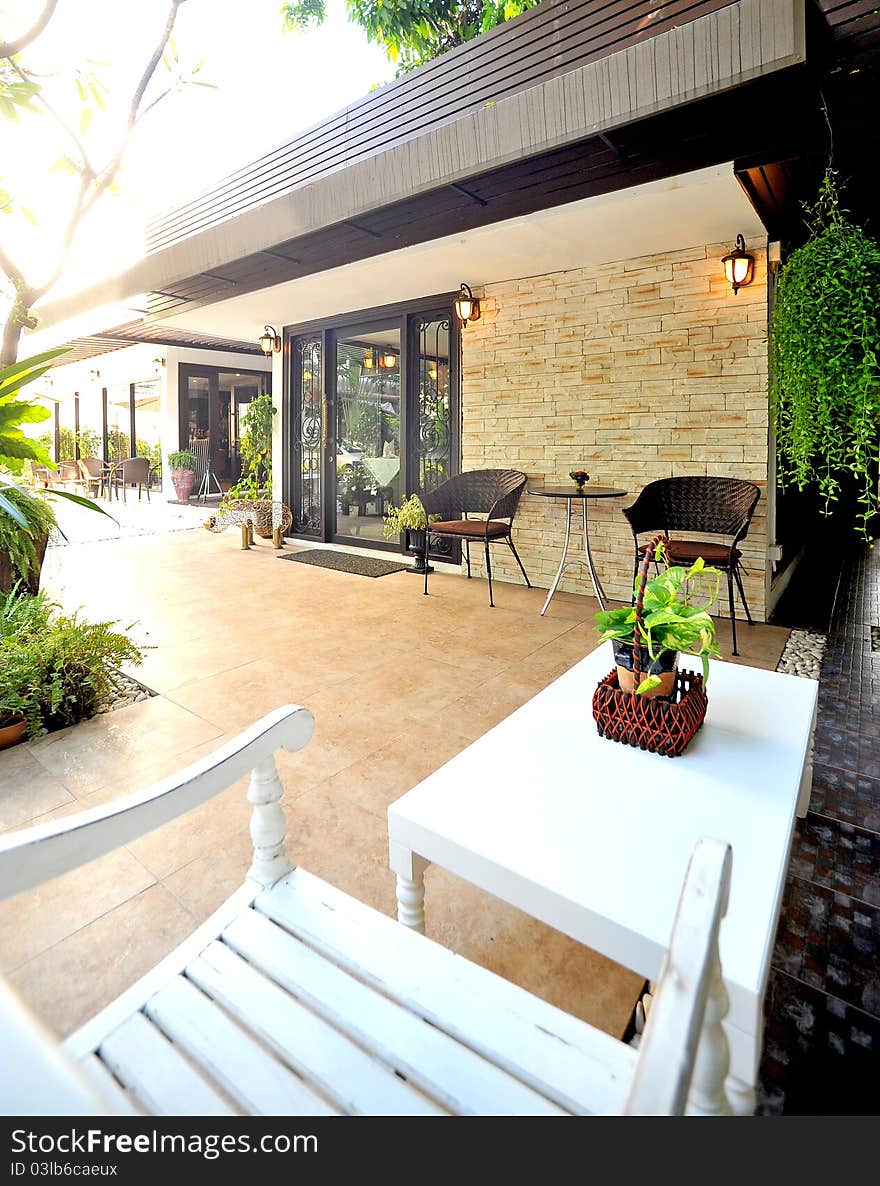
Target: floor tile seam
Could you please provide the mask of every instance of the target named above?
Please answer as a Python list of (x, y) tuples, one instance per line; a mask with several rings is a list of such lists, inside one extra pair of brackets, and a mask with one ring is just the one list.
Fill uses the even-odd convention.
[(880, 830), (871, 829), (862, 824), (857, 824), (847, 820), (838, 819), (826, 813), (819, 812), (811, 807), (804, 818), (804, 823), (811, 815), (817, 820), (829, 820), (836, 823), (857, 829), (867, 834), (872, 837), (880, 837)]
[[(837, 1001), (845, 1008), (856, 1012), (873, 1022), (880, 1022), (880, 1016), (873, 1014), (861, 1006), (846, 1000), (834, 993), (830, 992), (823, 988), (819, 988), (775, 964), (771, 964), (773, 972), (778, 976), (783, 976), (794, 983), (805, 988), (811, 993), (816, 993), (831, 1000)], [(764, 1028), (766, 1045), (766, 1023)]]
[(819, 819), (826, 819), (836, 823), (845, 824), (858, 828), (863, 832), (867, 832), (874, 836), (880, 836), (880, 829), (875, 829), (867, 827), (864, 823), (860, 823), (850, 819), (846, 819), (839, 815), (833, 814), (830, 810), (820, 811), (811, 807), (808, 813)]
[(864, 906), (870, 911), (880, 912), (880, 905), (871, 903), (848, 891), (831, 887), (799, 874), (789, 871), (786, 883), (799, 882), (804, 885), (810, 885), (831, 894), (842, 894), (852, 901)]
[[(144, 886), (128, 895), (100, 914), (70, 931), (66, 934), (52, 943), (38, 951), (20, 963), (5, 969), (2, 975), (9, 977), (35, 961), (53, 951), (59, 946), (84, 931), (91, 926), (105, 918), (119, 908), (135, 900), (161, 884), (159, 880), (146, 867), (142, 866), (152, 879), (149, 885)], [(192, 918), (192, 911), (186, 911)]]

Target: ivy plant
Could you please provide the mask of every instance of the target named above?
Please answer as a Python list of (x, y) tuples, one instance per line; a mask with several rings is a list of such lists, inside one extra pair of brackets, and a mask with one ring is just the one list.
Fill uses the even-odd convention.
[(880, 412), (880, 247), (842, 210), (834, 171), (826, 171), (816, 203), (806, 211), (811, 238), (792, 254), (782, 269), (770, 322), (771, 406), (775, 422), (780, 486), (793, 485), (800, 491), (816, 483), (826, 515), (840, 497), (843, 480), (853, 479), (857, 492), (857, 525), (865, 536), (877, 507), (875, 480)]
[(243, 432), (240, 444), (242, 467), (241, 479), (228, 493), (234, 497), (257, 500), (271, 496), (272, 467), (271, 454), (273, 419), (276, 411), (269, 394), (262, 394), (250, 402), (242, 419)]

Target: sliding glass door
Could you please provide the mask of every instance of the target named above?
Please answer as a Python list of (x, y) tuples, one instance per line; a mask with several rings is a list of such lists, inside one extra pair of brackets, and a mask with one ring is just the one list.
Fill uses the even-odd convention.
[(383, 517), (389, 504), (397, 505), (410, 494), (432, 489), (457, 470), (458, 446), (457, 351), (459, 342), (448, 310), (402, 312), (356, 323), (329, 325), (289, 338), (290, 417), (288, 494), (294, 515), (294, 532), (322, 540), (396, 549), (398, 541), (383, 540)]

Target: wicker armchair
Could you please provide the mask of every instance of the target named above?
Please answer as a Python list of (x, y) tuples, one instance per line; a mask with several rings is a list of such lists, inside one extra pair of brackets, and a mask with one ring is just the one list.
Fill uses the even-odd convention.
[[(753, 483), (733, 478), (692, 476), (657, 480), (645, 486), (632, 506), (623, 510), (633, 532), (635, 545), (634, 584), (641, 556), (647, 544), (639, 542), (639, 535), (662, 532), (669, 538), (668, 552), (671, 563), (688, 565), (699, 557), (726, 573), (734, 655), (738, 655), (733, 586), (735, 581), (748, 623), (752, 621), (741, 578), (741, 552), (737, 545), (747, 534), (760, 491)], [(724, 537), (724, 543), (671, 537), (671, 532), (693, 532)]]
[(141, 500), (142, 490), (146, 491), (148, 503), (150, 499), (150, 463), (148, 458), (133, 457), (124, 460), (117, 464), (113, 471), (112, 482), (118, 500), (119, 487), (123, 494), (123, 501), (127, 501), (127, 487), (136, 485), (138, 492), (138, 500)]
[[(506, 542), (513, 553), (527, 586), (532, 586), (512, 540), (512, 524), (520, 498), (527, 482), (527, 476), (520, 471), (490, 469), (468, 472), (457, 475), (421, 497), (427, 516), (440, 515), (439, 520), (431, 523), (425, 534), (424, 556), (425, 562), (425, 579), (424, 594), (428, 595), (428, 568), (427, 559), (431, 537), (443, 536), (463, 541), (466, 551), (468, 580), (471, 576), (469, 544), (472, 540), (484, 543), (489, 592), (489, 605), (494, 607), (491, 565), (489, 544), (501, 541)], [(468, 518), (469, 515), (487, 516), (483, 518)]]

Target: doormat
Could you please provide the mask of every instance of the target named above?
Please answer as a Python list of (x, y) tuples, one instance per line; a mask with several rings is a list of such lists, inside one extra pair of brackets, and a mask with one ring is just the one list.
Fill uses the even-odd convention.
[(407, 570), (409, 566), (399, 563), (382, 560), (367, 556), (361, 556), (345, 553), (317, 549), (283, 555), (280, 559), (292, 561), (373, 578), (384, 576), (393, 573)]

